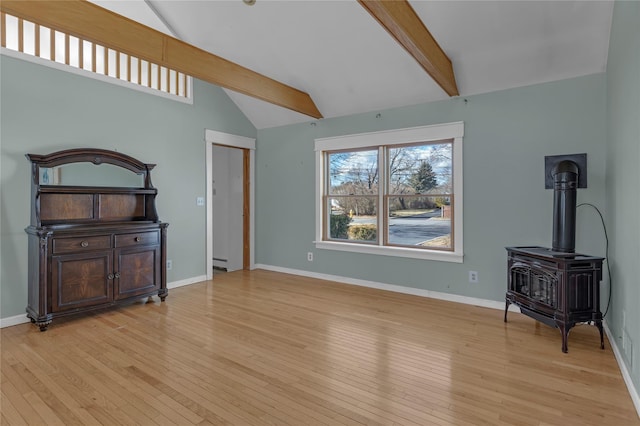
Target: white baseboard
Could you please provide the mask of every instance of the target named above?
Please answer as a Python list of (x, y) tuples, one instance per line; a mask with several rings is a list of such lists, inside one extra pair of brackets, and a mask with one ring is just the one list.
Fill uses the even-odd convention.
[(30, 322), (30, 319), (25, 315), (27, 314), (21, 314), (14, 316), (0, 319), (0, 328), (3, 328), (17, 325)]
[[(278, 272), (337, 282), (395, 292), (442, 300), (477, 306), (501, 310), (505, 309), (505, 302), (496, 301), (446, 293), (403, 286), (358, 279), (294, 269), (262, 264), (255, 264), (256, 269), (263, 269)], [(520, 312), (519, 307), (510, 304), (509, 311)]]
[(185, 279), (177, 281), (174, 281), (170, 283), (167, 283), (167, 289), (172, 289), (188, 285), (193, 284), (204, 281), (208, 280), (207, 279), (206, 275), (200, 275), (202, 276), (198, 276)]
[(640, 417), (640, 395), (635, 387), (628, 369), (620, 351), (617, 345), (617, 342), (606, 321), (604, 323), (604, 329), (609, 341), (622, 374), (624, 380), (630, 395), (639, 417)]
[[(5, 318), (0, 318), (0, 328), (4, 328), (30, 322), (30, 319), (24, 314), (14, 316)], [(203, 275), (172, 282), (167, 284), (167, 289), (172, 289), (196, 283), (206, 281), (206, 275)]]

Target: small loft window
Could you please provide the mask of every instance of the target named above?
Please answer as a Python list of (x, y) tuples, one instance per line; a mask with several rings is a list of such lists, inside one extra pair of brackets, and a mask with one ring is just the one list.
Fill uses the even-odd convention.
[(41, 64), (87, 72), (82, 75), (91, 75), (102, 80), (126, 85), (130, 87), (191, 103), (192, 91), (192, 78), (186, 74), (104, 46), (7, 14), (1, 12), (0, 17), (1, 46), (3, 54), (13, 54), (23, 59), (38, 58), (45, 61), (36, 60)]

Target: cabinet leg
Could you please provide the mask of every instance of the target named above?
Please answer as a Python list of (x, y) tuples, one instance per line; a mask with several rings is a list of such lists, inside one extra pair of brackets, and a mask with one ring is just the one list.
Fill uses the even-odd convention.
[(49, 324), (50, 326), (51, 321), (46, 321), (42, 322), (34, 321), (37, 326), (39, 327), (41, 333), (42, 332), (47, 331)]
[(168, 294), (168, 290), (166, 289), (162, 289), (158, 291), (158, 295), (160, 298), (162, 303), (163, 302), (164, 302)]

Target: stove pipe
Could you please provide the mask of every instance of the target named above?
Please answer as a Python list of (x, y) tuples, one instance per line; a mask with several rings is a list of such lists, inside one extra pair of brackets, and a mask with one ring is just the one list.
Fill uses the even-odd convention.
[(578, 178), (579, 171), (578, 166), (575, 162), (568, 160), (560, 161), (553, 169), (552, 174), (554, 185), (553, 235), (552, 240), (552, 250), (560, 252), (573, 253), (575, 250), (576, 206), (576, 198)]

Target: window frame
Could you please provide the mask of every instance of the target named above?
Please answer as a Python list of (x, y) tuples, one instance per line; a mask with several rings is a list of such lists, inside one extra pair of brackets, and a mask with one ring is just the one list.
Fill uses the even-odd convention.
[[(448, 123), (355, 134), (315, 139), (316, 187), (315, 248), (322, 249), (420, 259), (462, 263), (464, 255), (463, 244), (463, 150), (464, 121)], [(325, 205), (324, 201), (326, 166), (325, 151), (345, 151), (376, 147), (380, 150), (387, 146), (434, 142), (452, 139), (453, 151), (453, 196), (455, 200), (452, 217), (454, 251), (445, 251), (441, 249), (420, 248), (386, 245), (381, 236), (378, 237), (379, 242), (375, 245), (331, 240), (324, 240)], [(379, 204), (378, 223), (382, 223), (381, 215), (386, 215), (385, 204)], [(379, 193), (380, 202), (386, 193), (386, 188)], [(382, 155), (384, 164), (377, 165), (386, 168), (386, 159)]]

